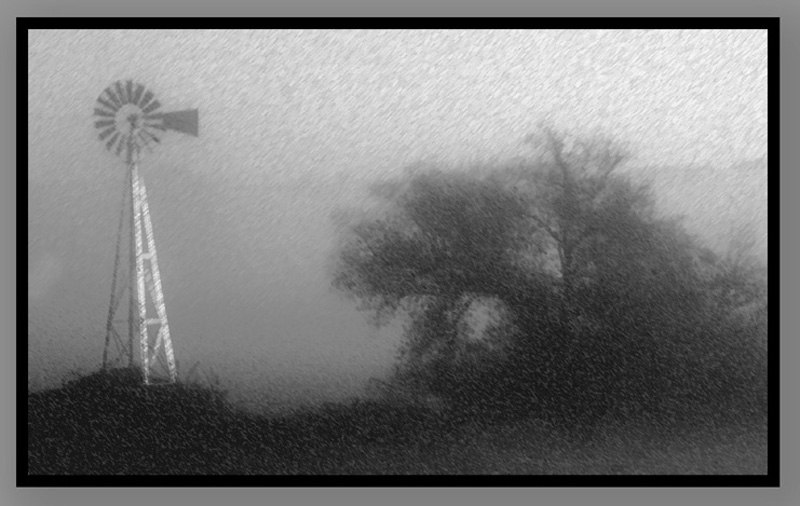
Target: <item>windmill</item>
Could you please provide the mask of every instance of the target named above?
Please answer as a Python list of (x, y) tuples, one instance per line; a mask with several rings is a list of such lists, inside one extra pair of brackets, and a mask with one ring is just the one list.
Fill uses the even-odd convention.
[[(139, 83), (128, 80), (124, 83), (119, 80), (104, 90), (96, 100), (94, 125), (99, 131), (99, 138), (110, 152), (125, 158), (126, 174), (116, 243), (114, 266), (103, 356), (103, 370), (126, 360), (128, 367), (134, 368), (134, 344), (138, 336), (140, 364), (145, 385), (177, 382), (177, 371), (162, 288), (151, 219), (144, 181), (138, 167), (143, 148), (151, 152), (153, 146), (161, 142), (160, 135), (172, 130), (198, 137), (198, 113), (196, 109), (171, 112), (160, 112), (161, 105), (152, 92)], [(128, 298), (127, 341), (114, 325), (126, 320), (116, 320), (115, 315), (126, 293)], [(126, 272), (120, 261), (126, 222), (128, 230), (128, 267)], [(112, 349), (112, 341), (115, 345), (116, 355)]]

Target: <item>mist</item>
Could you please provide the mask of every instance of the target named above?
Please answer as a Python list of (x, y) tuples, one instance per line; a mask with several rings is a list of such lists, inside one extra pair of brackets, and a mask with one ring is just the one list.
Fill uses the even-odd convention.
[(747, 228), (757, 239), (757, 254), (766, 259), (767, 31), (543, 31), (38, 31), (30, 33), (28, 87), (28, 386), (32, 391), (57, 385), (75, 371), (91, 372), (101, 366), (118, 216), (124, 181), (124, 163), (99, 143), (91, 114), (94, 102), (103, 89), (117, 80), (133, 79), (150, 87), (167, 110), (200, 109), (199, 138), (170, 133), (142, 161), (173, 343), (181, 371), (199, 362), (200, 370), (215, 374), (235, 401), (260, 411), (363, 395), (368, 378), (384, 376), (393, 365), (401, 335), (396, 328), (375, 329), (350, 299), (333, 290), (326, 267), (337, 243), (337, 215), (346, 210), (369, 208), (373, 183), (402, 176), (408, 167), (418, 162), (445, 167), (487, 164), (530, 155), (524, 140), (542, 120), (574, 134), (600, 131), (628, 145), (633, 156), (625, 170), (652, 183), (662, 213), (683, 216), (688, 229), (722, 252), (736, 229)]

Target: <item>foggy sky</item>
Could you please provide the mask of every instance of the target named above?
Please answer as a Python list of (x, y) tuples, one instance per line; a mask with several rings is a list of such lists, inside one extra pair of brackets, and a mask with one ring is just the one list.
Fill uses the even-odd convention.
[(174, 347), (184, 370), (198, 361), (215, 371), (235, 394), (253, 405), (358, 393), (367, 377), (383, 373), (393, 360), (397, 332), (372, 330), (351, 302), (331, 289), (325, 268), (336, 233), (330, 216), (338, 209), (363, 206), (370, 182), (397, 175), (417, 161), (462, 162), (529, 155), (524, 139), (541, 120), (570, 133), (601, 131), (628, 144), (634, 155), (627, 170), (653, 179), (662, 209), (687, 215), (687, 224), (715, 244), (723, 243), (731, 226), (751, 223), (766, 241), (767, 31), (191, 31), (31, 31), (29, 39), (28, 108), (29, 203), (28, 280), (29, 386), (55, 385), (68, 370), (95, 370), (101, 363), (124, 165), (98, 141), (91, 117), (96, 97), (113, 81), (132, 78), (153, 90), (165, 110), (200, 109), (200, 138), (171, 133), (142, 161)]

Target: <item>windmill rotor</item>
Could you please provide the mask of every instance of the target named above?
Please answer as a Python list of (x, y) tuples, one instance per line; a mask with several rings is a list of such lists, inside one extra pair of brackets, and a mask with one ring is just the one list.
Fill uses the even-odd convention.
[(98, 132), (98, 139), (105, 144), (107, 150), (113, 152), (119, 157), (124, 151), (129, 162), (144, 148), (151, 149), (151, 143), (159, 144), (161, 133), (170, 130), (194, 136), (199, 136), (199, 118), (197, 109), (169, 112), (161, 112), (161, 104), (155, 97), (154, 93), (141, 84), (130, 80), (124, 82), (118, 81), (105, 89), (96, 100), (94, 111), (95, 120), (94, 125)]

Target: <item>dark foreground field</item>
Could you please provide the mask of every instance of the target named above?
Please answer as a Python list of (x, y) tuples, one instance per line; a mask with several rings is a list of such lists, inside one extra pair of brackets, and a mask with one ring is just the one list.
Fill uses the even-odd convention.
[(642, 420), (617, 421), (608, 419), (594, 428), (565, 430), (543, 421), (529, 419), (487, 422), (410, 407), (390, 406), (374, 402), (358, 402), (269, 418), (233, 411), (219, 394), (204, 388), (184, 385), (153, 387), (140, 387), (135, 378), (97, 374), (80, 379), (57, 390), (28, 394), (28, 474), (225, 474), (248, 475), (281, 474), (765, 474), (767, 470), (767, 421), (721, 425), (706, 421), (680, 427)]

